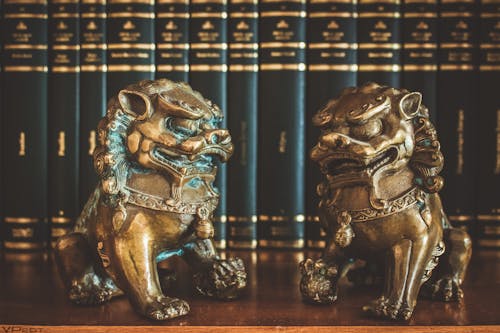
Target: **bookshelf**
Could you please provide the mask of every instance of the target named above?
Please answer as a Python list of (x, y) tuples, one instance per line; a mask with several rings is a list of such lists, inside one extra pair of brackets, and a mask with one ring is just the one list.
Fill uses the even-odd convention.
[(241, 298), (231, 302), (215, 301), (196, 295), (191, 288), (188, 269), (179, 258), (174, 258), (169, 264), (178, 272), (173, 295), (187, 300), (191, 306), (191, 312), (186, 316), (163, 322), (154, 322), (141, 317), (134, 312), (126, 298), (119, 298), (102, 306), (84, 307), (71, 304), (67, 299), (50, 253), (2, 253), (0, 261), (0, 327), (6, 332), (192, 332), (218, 332), (222, 331), (241, 332), (376, 332), (489, 332), (500, 331), (500, 255), (493, 251), (475, 251), (464, 286), (465, 298), (461, 304), (419, 300), (413, 317), (408, 323), (388, 321), (366, 317), (361, 310), (362, 306), (377, 296), (377, 288), (363, 287), (354, 287), (344, 280), (341, 285), (338, 303), (330, 306), (309, 305), (301, 301), (298, 286), (299, 277), (298, 262), (306, 256), (319, 256), (317, 251), (293, 251), (259, 250), (255, 251), (228, 251), (223, 254), (239, 256), (246, 262), (249, 276), (249, 284)]

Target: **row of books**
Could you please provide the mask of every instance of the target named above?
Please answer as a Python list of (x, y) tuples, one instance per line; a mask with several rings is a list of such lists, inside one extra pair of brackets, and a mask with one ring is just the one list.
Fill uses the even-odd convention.
[(452, 223), (473, 226), (473, 232), (484, 246), (500, 246), (500, 97), (498, 87), (500, 80), (500, 1), (493, 0), (308, 0), (190, 0), (48, 0), (3, 0), (1, 27), (2, 36), (1, 87), (1, 227), (4, 247), (8, 249), (41, 248), (68, 231), (96, 183), (91, 156), (96, 143), (96, 124), (105, 111), (106, 101), (128, 84), (143, 79), (164, 78), (186, 82), (222, 108), (235, 145), (235, 153), (228, 165), (220, 168), (217, 183), (221, 196), (215, 219), (217, 245), (235, 248), (276, 247), (296, 248), (324, 246), (324, 239), (316, 216), (317, 198), (314, 187), (321, 181), (320, 172), (306, 155), (318, 138), (318, 131), (312, 127), (310, 119), (319, 108), (346, 87), (370, 81), (421, 92), (438, 128), (446, 163), (444, 173), (446, 184), (441, 194)]

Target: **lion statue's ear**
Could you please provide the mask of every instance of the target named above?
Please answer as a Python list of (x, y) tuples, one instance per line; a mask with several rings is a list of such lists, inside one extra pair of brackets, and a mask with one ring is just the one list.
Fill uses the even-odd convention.
[(402, 115), (405, 119), (409, 119), (413, 118), (418, 114), (420, 107), (422, 99), (422, 95), (418, 92), (412, 92), (407, 94), (402, 97), (399, 104), (401, 113)]
[(120, 104), (123, 111), (133, 117), (137, 120), (143, 120), (150, 117), (152, 111), (151, 102), (148, 96), (142, 93), (137, 91), (125, 90), (121, 90), (118, 95), (118, 99)]

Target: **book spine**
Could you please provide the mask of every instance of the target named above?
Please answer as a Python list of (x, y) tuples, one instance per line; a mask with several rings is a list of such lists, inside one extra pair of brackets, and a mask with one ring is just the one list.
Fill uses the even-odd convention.
[(84, 95), (80, 100), (80, 136), (79, 157), (80, 161), (79, 180), (79, 187), (80, 209), (82, 209), (96, 185), (98, 180), (93, 164), (92, 156), (97, 140), (97, 124), (106, 111), (106, 31), (106, 0), (81, 0), (80, 21), (80, 90)]
[(48, 177), (49, 221), (52, 243), (70, 230), (79, 212), (78, 191), (79, 164), (78, 159), (79, 135), (79, 74), (80, 70), (79, 61), (79, 5), (78, 0), (49, 0), (49, 58), (48, 101), (48, 160), (49, 170)]
[(435, 123), (437, 119), (437, 78), (438, 60), (437, 47), (438, 23), (437, 0), (404, 0), (403, 9), (402, 32), (403, 30), (403, 60), (402, 87), (411, 91), (417, 91), (422, 93), (423, 99), (423, 103), (429, 110), (431, 120)]
[(229, 44), (228, 103), (228, 123), (235, 146), (234, 154), (228, 165), (228, 246), (232, 248), (240, 248), (255, 249), (257, 245), (257, 190), (258, 100), (258, 11), (257, 0), (232, 0), (229, 4), (228, 35)]
[(478, 116), (478, 76), (476, 70), (476, 55), (475, 44), (477, 31), (476, 27), (475, 2), (470, 0), (442, 0), (440, 7), (439, 37), (438, 112), (438, 126), (441, 145), (445, 160), (445, 164), (442, 174), (445, 180), (445, 184), (441, 194), (445, 210), (454, 225), (466, 228), (474, 221), (476, 213), (476, 192), (478, 147), (478, 135), (476, 127)]
[(3, 0), (3, 24), (1, 32), (3, 36), (3, 90), (2, 113), (3, 121), (2, 134), (3, 138), (2, 161), (3, 165), (2, 182), (4, 215), (2, 221), (4, 233), (4, 248), (21, 250), (42, 249), (46, 247), (48, 238), (47, 223), (47, 76), (48, 69), (47, 48), (47, 2), (42, 0)]
[[(190, 25), (189, 29), (190, 39), (190, 65), (189, 80), (191, 87), (216, 104), (224, 113), (225, 117), (221, 125), (224, 129), (227, 125), (227, 6), (226, 0), (191, 0), (190, 7)], [(226, 248), (227, 194), (227, 172), (226, 165), (220, 163), (215, 184), (219, 192), (219, 203), (214, 214), (215, 242), (217, 248)]]
[[(319, 130), (313, 126), (311, 120), (314, 114), (330, 100), (337, 96), (344, 88), (356, 85), (357, 73), (357, 42), (356, 1), (334, 0), (309, 0), (308, 5), (307, 38), (307, 63), (306, 122), (307, 126), (306, 141), (307, 149), (311, 149), (316, 143), (319, 137)], [(319, 198), (316, 192), (316, 188), (323, 178), (317, 165), (310, 158), (306, 158), (306, 216), (305, 231), (306, 245), (311, 248), (322, 248), (326, 247), (325, 234), (320, 225), (317, 213)]]
[(259, 76), (259, 124), (260, 128), (259, 139), (259, 206), (258, 241), (260, 247), (291, 248), (302, 248), (304, 244), (305, 194), (305, 122), (306, 42), (306, 0), (290, 1), (262, 0), (260, 4), (259, 36), (260, 60)]
[[(0, 106), (4, 105), (3, 104), (2, 99), (3, 91), (2, 87), (3, 87), (3, 40), (2, 32), (4, 28), (3, 23), (3, 1), (0, 1)], [(2, 221), (3, 221), (3, 192), (1, 177), (0, 180), (0, 252), (3, 247), (3, 242), (4, 234)], [(2, 141), (3, 139), (1, 134), (0, 136), (0, 158), (2, 155), (2, 148), (3, 146)], [(3, 166), (2, 159), (0, 159), (0, 175), (4, 174), (3, 173)], [(3, 127), (2, 116), (0, 116), (0, 131)]]
[(359, 0), (358, 5), (358, 44), (359, 48), (358, 53), (358, 84), (363, 84), (370, 81), (389, 86), (396, 87), (400, 87), (401, 71), (401, 47), (400, 24), (400, 0)]
[(107, 48), (107, 98), (111, 98), (128, 85), (147, 79), (153, 79), (155, 70), (155, 47), (154, 20), (155, 16), (154, 7), (154, 0), (108, 0), (107, 5), (106, 32)]
[(156, 0), (155, 8), (156, 16), (155, 22), (156, 38), (156, 78), (166, 78), (175, 81), (180, 81), (187, 82), (189, 73), (189, 0)]
[(498, 83), (500, 79), (500, 2), (482, 0), (480, 14), (479, 63), (479, 115), (480, 127), (479, 136), (480, 143), (479, 174), (478, 212), (478, 219), (480, 228), (477, 242), (480, 247), (489, 247), (500, 248), (500, 204), (497, 200), (500, 196), (500, 100), (498, 94)]

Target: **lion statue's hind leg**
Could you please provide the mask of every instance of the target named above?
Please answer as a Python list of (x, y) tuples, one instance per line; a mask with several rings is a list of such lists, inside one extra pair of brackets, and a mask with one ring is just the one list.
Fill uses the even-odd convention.
[(431, 277), (422, 287), (422, 296), (436, 300), (449, 301), (458, 301), (463, 298), (463, 293), (461, 285), (465, 277), (465, 273), (472, 253), (472, 243), (468, 234), (464, 231), (456, 228), (449, 227), (444, 230), (443, 239), (446, 248), (445, 253), (440, 257), (438, 265)]
[(55, 248), (55, 254), (58, 265), (65, 282), (68, 284), (69, 298), (73, 303), (84, 305), (94, 305), (103, 303), (110, 300), (114, 296), (122, 295), (123, 293), (106, 274), (102, 267), (96, 267), (94, 255), (86, 239), (82, 233), (73, 232), (60, 238)]

